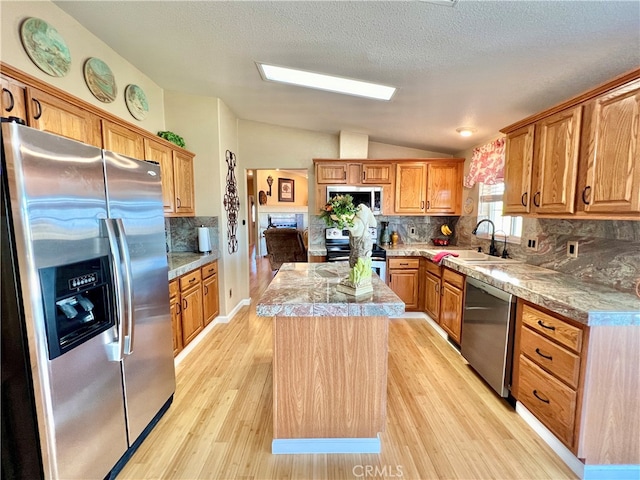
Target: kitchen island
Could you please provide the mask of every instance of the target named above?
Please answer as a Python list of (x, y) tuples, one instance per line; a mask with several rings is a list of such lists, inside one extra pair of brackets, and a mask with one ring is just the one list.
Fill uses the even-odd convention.
[(386, 414), (388, 332), (389, 317), (404, 314), (404, 304), (376, 274), (372, 280), (374, 291), (359, 297), (350, 296), (336, 291), (339, 281), (349, 273), (347, 262), (331, 263), (285, 263), (258, 302), (256, 308), (257, 315), (273, 317), (273, 398), (274, 436), (271, 453), (380, 453), (379, 433), (384, 429)]

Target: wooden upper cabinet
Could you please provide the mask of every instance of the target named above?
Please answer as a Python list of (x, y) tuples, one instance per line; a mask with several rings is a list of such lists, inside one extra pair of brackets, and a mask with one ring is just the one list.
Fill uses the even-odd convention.
[(337, 163), (333, 164), (329, 163), (318, 163), (316, 166), (316, 183), (321, 184), (347, 184), (347, 163)]
[(586, 166), (586, 184), (582, 189), (578, 200), (583, 203), (585, 213), (640, 213), (640, 79), (613, 91), (598, 98), (588, 106), (590, 115), (589, 127), (583, 136), (585, 145), (583, 161)]
[(388, 163), (384, 164), (362, 164), (361, 184), (372, 184), (376, 185), (383, 184), (387, 184), (391, 183), (391, 174), (392, 164)]
[(400, 163), (396, 164), (396, 179), (394, 212), (402, 214), (424, 214), (426, 210), (426, 204), (425, 200), (427, 179), (427, 163)]
[(503, 202), (505, 214), (529, 213), (532, 197), (531, 191), (533, 156), (534, 133), (535, 129), (534, 125), (529, 125), (513, 132), (506, 137), (504, 178), (505, 188)]
[(26, 122), (27, 118), (25, 98), (25, 87), (13, 80), (0, 74), (0, 83), (2, 90), (0, 103), (2, 112), (0, 116), (5, 117), (18, 117)]
[(462, 181), (463, 166), (462, 162), (449, 162), (443, 161), (428, 164), (426, 195), (426, 214), (438, 214), (461, 215)]
[(578, 106), (571, 109), (563, 111), (542, 120), (536, 124), (536, 142), (534, 150), (534, 164), (537, 174), (537, 183), (538, 187), (532, 198), (537, 213), (573, 213), (575, 208), (575, 197), (581, 128), (582, 106)]
[(31, 87), (26, 87), (28, 125), (46, 132), (52, 133), (102, 148), (102, 142), (100, 132), (100, 121), (98, 117), (88, 111), (69, 103), (54, 96)]
[(174, 179), (176, 201), (175, 206), (175, 212), (179, 215), (193, 215), (195, 211), (194, 190), (193, 157), (181, 152), (173, 151)]
[(161, 177), (163, 201), (164, 213), (175, 213), (175, 193), (174, 180), (173, 153), (172, 149), (167, 146), (146, 138), (144, 139), (145, 159), (159, 163), (161, 171)]
[(120, 125), (110, 122), (106, 120), (102, 120), (102, 130), (103, 148), (107, 150), (137, 159), (144, 159), (144, 141), (142, 136)]

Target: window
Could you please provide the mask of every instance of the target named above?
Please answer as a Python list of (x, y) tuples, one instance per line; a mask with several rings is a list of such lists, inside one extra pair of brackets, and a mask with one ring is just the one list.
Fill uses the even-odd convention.
[[(520, 239), (522, 231), (522, 217), (502, 216), (503, 207), (504, 183), (497, 183), (493, 185), (489, 185), (479, 182), (478, 221), (485, 219), (490, 219), (495, 225), (496, 232), (505, 232), (508, 237), (508, 242), (513, 243), (520, 243)], [(491, 230), (489, 223), (485, 223), (478, 228), (479, 237), (490, 238)], [(496, 238), (502, 238), (499, 233)]]

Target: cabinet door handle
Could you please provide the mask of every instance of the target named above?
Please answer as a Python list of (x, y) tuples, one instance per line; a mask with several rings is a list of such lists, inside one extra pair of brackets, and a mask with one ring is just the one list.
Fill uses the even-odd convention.
[(208, 293), (208, 286), (205, 285), (204, 290), (204, 295), (207, 295)]
[(401, 266), (407, 266), (410, 264), (406, 263), (400, 263)]
[(526, 207), (528, 202), (528, 192), (526, 192), (522, 194), (521, 200), (521, 204)]
[(585, 205), (589, 205), (590, 203), (588, 200), (587, 202), (586, 195), (588, 191), (590, 194), (591, 186), (586, 186), (583, 191), (582, 194), (582, 200)]
[(534, 389), (533, 392), (532, 392), (535, 397), (541, 401), (548, 404), (550, 403), (550, 400), (548, 399), (543, 398), (538, 394), (537, 390)]
[(4, 109), (8, 112), (11, 112), (15, 106), (14, 99), (12, 92), (6, 88), (1, 89), (8, 94), (10, 102), (10, 105)]
[(188, 303), (186, 299), (183, 299), (183, 310), (187, 310), (188, 306)]
[(437, 284), (434, 284), (434, 288), (437, 294), (439, 293), (440, 287), (439, 289), (439, 284), (435, 283)]
[(176, 305), (176, 315), (178, 315), (180, 314), (182, 310), (180, 302), (177, 302)]
[(555, 326), (550, 326), (546, 325), (541, 321), (543, 320), (538, 320), (538, 325), (546, 329), (554, 331), (555, 330)]
[(347, 173), (346, 168), (343, 172), (343, 179), (346, 180), (347, 178)]
[(546, 355), (542, 353), (541, 352), (538, 347), (537, 349), (536, 347), (535, 351), (538, 355), (542, 357), (551, 361), (553, 359), (551, 355)]
[(533, 200), (533, 202), (536, 207), (540, 207), (539, 199), (540, 199), (541, 192), (539, 191), (534, 195)]
[(362, 181), (364, 182), (366, 179), (366, 171), (363, 171), (362, 174)]
[(34, 115), (34, 119), (37, 120), (41, 118), (42, 112), (42, 108), (41, 104), (38, 100), (34, 98), (33, 101), (37, 107), (37, 113), (38, 114)]
[(177, 208), (180, 208), (181, 206), (181, 201), (179, 197), (176, 197), (177, 203)]
[(192, 283), (197, 280), (196, 279), (195, 277), (191, 279), (190, 278), (189, 283)]

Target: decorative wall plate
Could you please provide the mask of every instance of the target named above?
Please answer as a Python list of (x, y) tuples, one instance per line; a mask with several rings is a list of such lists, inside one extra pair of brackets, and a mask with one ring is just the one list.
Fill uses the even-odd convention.
[(113, 73), (106, 63), (97, 58), (93, 57), (87, 60), (84, 65), (84, 76), (86, 84), (93, 95), (102, 102), (106, 103), (110, 103), (114, 101), (117, 95), (117, 87)]
[(145, 119), (149, 109), (148, 102), (143, 90), (138, 86), (130, 83), (125, 89), (125, 99), (126, 105), (129, 111), (134, 118), (140, 121)]
[(48, 74), (55, 77), (63, 77), (69, 72), (71, 63), (71, 57), (70, 52), (65, 42), (56, 29), (43, 20), (33, 17), (29, 17), (22, 23), (20, 31), (22, 43), (28, 55), (35, 65), (43, 71)]

